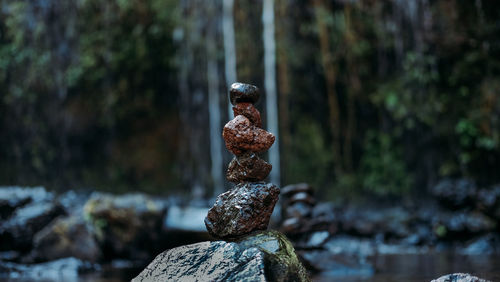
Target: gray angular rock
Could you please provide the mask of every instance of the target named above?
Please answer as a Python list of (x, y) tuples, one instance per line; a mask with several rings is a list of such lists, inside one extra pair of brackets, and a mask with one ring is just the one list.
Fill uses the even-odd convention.
[(431, 281), (432, 282), (487, 282), (487, 280), (481, 279), (472, 275), (464, 273), (455, 273), (453, 274), (448, 274)]
[(292, 245), (285, 236), (275, 231), (264, 231), (252, 234), (242, 238), (236, 242), (217, 241), (213, 242), (204, 242), (183, 246), (166, 251), (157, 256), (132, 282), (147, 281), (309, 281), (306, 271), (298, 259)]
[(216, 238), (235, 238), (249, 233), (256, 230), (266, 230), (271, 216), (279, 195), (279, 188), (273, 184), (267, 183), (240, 183), (233, 189), (218, 196), (214, 205), (209, 211), (205, 220), (205, 224), (209, 233)]

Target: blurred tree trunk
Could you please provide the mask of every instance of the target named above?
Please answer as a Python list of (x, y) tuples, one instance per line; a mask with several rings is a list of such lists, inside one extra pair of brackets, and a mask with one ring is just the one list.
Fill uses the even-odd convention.
[(207, 65), (208, 95), (209, 116), (210, 138), (211, 173), (214, 197), (224, 191), (222, 147), (221, 128), (221, 113), (219, 87), (219, 76), (217, 64), (217, 19), (219, 18), (215, 10), (214, 5), (208, 4), (207, 7), (207, 17), (209, 20), (207, 27), (206, 43)]
[(326, 14), (328, 10), (323, 0), (313, 0), (314, 7), (320, 45), (321, 59), (323, 68), (325, 75), (328, 104), (330, 113), (329, 117), (329, 121), (332, 134), (332, 145), (334, 168), (336, 176), (339, 177), (342, 172), (341, 147), (341, 134), (340, 111), (338, 97), (335, 88), (337, 76), (337, 69), (334, 56), (331, 50), (328, 27), (326, 21)]
[[(289, 103), (290, 87), (288, 57), (286, 52), (288, 47), (287, 28), (287, 16), (288, 0), (278, 0), (276, 5), (277, 23), (278, 27), (276, 31), (277, 46), (278, 78), (279, 102), (279, 123), (280, 125), (279, 130), (281, 138), (282, 152), (288, 152), (290, 147)], [(282, 179), (286, 179), (286, 175), (283, 175), (287, 172), (288, 154), (281, 155), (282, 163)]]
[(276, 141), (269, 151), (269, 160), (273, 167), (270, 177), (272, 182), (280, 186), (280, 160), (279, 143), (278, 116), (277, 91), (276, 86), (276, 53), (274, 29), (274, 0), (264, 0), (263, 5), (262, 17), (263, 27), (264, 58), (265, 76), (264, 84), (265, 86), (267, 118), (267, 129), (276, 136)]

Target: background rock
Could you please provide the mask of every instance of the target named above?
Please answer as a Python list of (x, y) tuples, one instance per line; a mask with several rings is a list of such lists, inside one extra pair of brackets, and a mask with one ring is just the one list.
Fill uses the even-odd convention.
[(84, 221), (83, 217), (74, 215), (69, 217), (59, 218), (55, 220), (35, 235), (34, 240), (34, 245), (33, 256), (38, 260), (46, 261), (50, 260), (54, 260), (67, 257), (74, 257), (86, 261), (95, 262), (101, 260), (101, 251), (94, 236), (95, 235), (88, 223)]
[(431, 193), (446, 207), (451, 209), (455, 209), (471, 207), (475, 207), (475, 201), (477, 189), (476, 184), (472, 180), (466, 179), (443, 179), (436, 185), (432, 189)]
[(488, 189), (482, 189), (478, 192), (477, 201), (478, 206), (481, 211), (487, 214), (498, 222), (500, 222), (500, 185), (495, 186)]
[(19, 187), (2, 187), (0, 190), (0, 219), (6, 219), (11, 216), (14, 210), (27, 204), (33, 201), (51, 201), (54, 197), (52, 193), (48, 192), (42, 187), (27, 188)]
[(34, 197), (33, 201), (15, 210), (11, 216), (7, 220), (0, 223), (0, 250), (13, 250), (28, 251), (32, 246), (32, 240), (35, 233), (42, 229), (54, 219), (59, 216), (65, 214), (63, 207), (51, 200), (51, 197), (43, 198), (40, 201)]
[(117, 257), (142, 260), (146, 260), (153, 254), (160, 251), (163, 220), (165, 212), (165, 208), (163, 203), (152, 199), (148, 196), (141, 194), (128, 194), (120, 196), (114, 196), (109, 194), (99, 193), (94, 193), (84, 207), (85, 217), (92, 225), (96, 232), (96, 236), (99, 243), (104, 252), (103, 254), (105, 259)]

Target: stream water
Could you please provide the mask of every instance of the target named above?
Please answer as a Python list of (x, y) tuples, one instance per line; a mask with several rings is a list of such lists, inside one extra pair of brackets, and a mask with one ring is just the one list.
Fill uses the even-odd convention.
[(380, 282), (403, 281), (407, 282), (414, 281), (430, 281), (443, 275), (451, 273), (461, 272), (470, 273), (481, 278), (493, 281), (500, 281), (500, 256), (477, 255), (471, 256), (466, 256), (444, 253), (435, 253), (431, 254), (425, 254), (383, 255), (370, 258), (370, 262), (375, 266), (375, 275), (363, 277), (355, 276), (338, 276), (318, 275), (313, 277), (313, 281), (344, 281), (348, 282), (361, 281), (373, 281)]
[[(313, 282), (340, 281), (347, 282), (364, 281), (387, 282), (396, 281), (400, 282), (425, 281), (430, 281), (443, 275), (451, 273), (463, 272), (472, 274), (481, 278), (493, 281), (500, 281), (500, 256), (482, 255), (465, 256), (448, 253), (431, 253), (429, 254), (414, 254), (382, 255), (370, 257), (368, 260), (373, 266), (375, 270), (373, 274), (369, 272), (342, 272), (342, 269), (333, 271), (330, 273), (326, 272), (312, 277)], [(55, 273), (46, 279), (35, 279), (39, 281), (91, 282), (110, 282), (129, 281), (139, 273), (142, 269), (103, 267), (101, 271), (71, 276), (59, 275)], [(33, 278), (25, 277), (11, 277), (4, 281), (14, 281), (18, 282), (33, 281)]]
[[(434, 253), (430, 254), (412, 254), (390, 255), (382, 255), (371, 257), (369, 260), (375, 268), (375, 274), (365, 276), (353, 275), (328, 275), (328, 273), (313, 276), (312, 279), (315, 282), (339, 281), (348, 282), (369, 281), (380, 282), (411, 282), (430, 281), (446, 274), (452, 273), (463, 272), (472, 274), (481, 278), (493, 281), (500, 281), (500, 256), (476, 255), (470, 255), (466, 256), (447, 253)], [(80, 277), (79, 281), (88, 281), (109, 282), (128, 281), (136, 275), (136, 271), (121, 271), (116, 270), (109, 271), (104, 274), (88, 274)]]

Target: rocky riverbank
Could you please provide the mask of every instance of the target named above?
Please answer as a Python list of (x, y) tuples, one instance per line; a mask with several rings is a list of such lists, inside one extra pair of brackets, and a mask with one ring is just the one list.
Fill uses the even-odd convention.
[[(153, 197), (142, 194), (117, 195), (71, 191), (58, 195), (43, 188), (1, 187), (0, 192), (0, 278), (23, 277), (34, 279), (51, 275), (55, 277), (78, 277), (79, 273), (102, 273), (106, 275), (123, 273), (122, 278), (131, 279), (157, 255), (167, 249), (183, 245), (210, 240), (203, 221), (209, 207), (209, 201), (184, 203), (178, 199)], [(370, 277), (381, 270), (374, 258), (389, 255), (409, 255), (424, 256), (429, 254), (444, 253), (459, 256), (498, 256), (500, 252), (499, 221), (500, 194), (497, 189), (475, 189), (466, 198), (447, 192), (471, 187), (454, 180), (447, 180), (439, 185), (449, 185), (444, 196), (436, 186), (435, 199), (421, 204), (394, 204), (382, 203), (367, 205), (353, 204), (343, 205), (317, 201), (311, 191), (287, 192), (290, 187), (282, 189), (283, 198), (281, 210), (285, 221), (275, 220), (274, 225), (288, 236), (304, 264), (315, 277), (335, 276)], [(290, 217), (302, 224), (290, 225)], [(292, 201), (287, 200), (288, 196), (294, 197)]]

